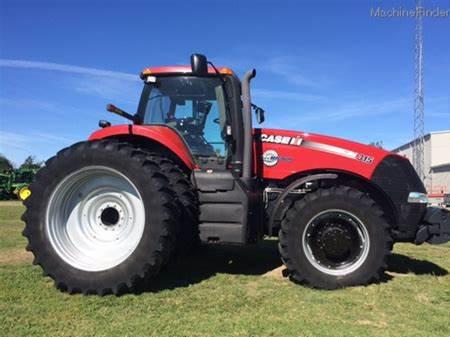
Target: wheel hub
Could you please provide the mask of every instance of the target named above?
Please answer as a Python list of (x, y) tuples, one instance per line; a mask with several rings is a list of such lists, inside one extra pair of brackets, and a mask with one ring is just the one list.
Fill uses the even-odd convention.
[(114, 206), (112, 207), (108, 205), (105, 209), (103, 209), (100, 217), (101, 219), (102, 224), (108, 227), (110, 227), (114, 226), (119, 222), (120, 216), (119, 211)]
[[(108, 201), (102, 204), (94, 206), (98, 209), (93, 211), (95, 214), (95, 218), (94, 222), (103, 229), (107, 231), (114, 231), (118, 230), (127, 223), (129, 219), (125, 219), (127, 211), (128, 206), (119, 201)], [(88, 210), (84, 213), (88, 214), (91, 212)], [(121, 194), (119, 198), (123, 197)], [(112, 197), (118, 197), (113, 195)]]
[(369, 244), (369, 239), (366, 227), (357, 217), (347, 211), (339, 210), (327, 210), (316, 215), (307, 225), (303, 234), (303, 245), (306, 256), (313, 266), (322, 271), (328, 274), (337, 275), (344, 275), (351, 272), (359, 267), (364, 261), (368, 254)]
[(345, 259), (349, 252), (352, 244), (352, 240), (349, 234), (349, 231), (336, 225), (332, 225), (328, 228), (326, 228), (319, 239), (319, 241), (327, 256), (331, 259), (337, 260), (341, 259)]

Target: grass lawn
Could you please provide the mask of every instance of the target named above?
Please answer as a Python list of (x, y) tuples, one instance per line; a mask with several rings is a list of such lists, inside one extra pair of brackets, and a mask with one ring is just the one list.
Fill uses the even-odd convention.
[(18, 203), (0, 203), (0, 336), (158, 336), (256, 336), (333, 336), (427, 336), (450, 336), (450, 274), (450, 244), (440, 246), (400, 244), (396, 245), (385, 281), (381, 284), (330, 291), (312, 290), (292, 283), (281, 276), (275, 240), (268, 240), (256, 246), (246, 247), (205, 247), (198, 253), (170, 267), (154, 282), (139, 294), (130, 294), (119, 297), (111, 296), (101, 297), (64, 294), (54, 288), (51, 279), (42, 277), (40, 268), (31, 265), (31, 256), (24, 251), (25, 239), (20, 235), (24, 224), (19, 220), (24, 208)]

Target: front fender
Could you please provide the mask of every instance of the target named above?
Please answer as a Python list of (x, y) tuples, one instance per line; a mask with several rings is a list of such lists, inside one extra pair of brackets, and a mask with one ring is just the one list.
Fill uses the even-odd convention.
[(89, 136), (88, 140), (90, 141), (121, 136), (133, 135), (147, 138), (160, 144), (175, 154), (186, 166), (190, 170), (194, 169), (196, 165), (188, 147), (178, 134), (168, 126), (160, 125), (133, 125), (126, 124), (122, 125), (116, 125), (97, 130)]
[(426, 209), (426, 204), (416, 203), (408, 203), (408, 197), (410, 192), (426, 193), (425, 187), (410, 162), (405, 158), (395, 155), (389, 155), (377, 166), (370, 180), (387, 194), (392, 201), (396, 209), (398, 228), (399, 232), (396, 239), (409, 241), (413, 239)]

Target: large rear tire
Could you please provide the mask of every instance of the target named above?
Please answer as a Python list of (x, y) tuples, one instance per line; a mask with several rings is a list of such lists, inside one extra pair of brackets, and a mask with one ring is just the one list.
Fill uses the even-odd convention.
[(175, 255), (182, 256), (189, 253), (198, 248), (200, 244), (199, 229), (199, 202), (197, 193), (188, 176), (170, 159), (158, 153), (150, 152), (145, 152), (148, 157), (157, 164), (168, 178), (172, 188), (177, 195), (177, 199), (181, 204), (182, 219), (180, 223), (180, 226), (177, 237), (177, 242), (175, 250)]
[(25, 200), (26, 211), (22, 218), (26, 224), (23, 234), (28, 240), (27, 250), (31, 251), (35, 257), (33, 263), (41, 266), (45, 274), (54, 279), (56, 286), (71, 293), (79, 292), (103, 295), (109, 293), (117, 294), (128, 291), (138, 282), (156, 275), (164, 264), (168, 262), (175, 247), (175, 234), (181, 215), (176, 205), (176, 196), (165, 173), (155, 167), (154, 163), (131, 145), (111, 140), (78, 143), (61, 151), (54, 157), (47, 161), (45, 167), (39, 171), (34, 182), (30, 186), (31, 195)]
[(369, 196), (355, 189), (343, 186), (317, 190), (296, 201), (284, 214), (279, 235), (279, 249), (281, 257), (293, 280), (316, 288), (331, 289), (356, 285), (363, 285), (380, 280), (386, 267), (386, 261), (392, 248), (392, 239), (390, 233), (390, 228), (384, 217), (383, 212)]

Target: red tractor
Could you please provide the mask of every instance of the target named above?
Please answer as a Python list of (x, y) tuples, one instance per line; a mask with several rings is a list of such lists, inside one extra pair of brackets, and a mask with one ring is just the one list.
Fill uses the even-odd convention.
[(99, 122), (101, 128), (84, 141), (63, 149), (40, 170), (30, 188), (31, 194), (24, 202), (27, 208), (23, 217), (28, 246), (44, 273), (54, 279), (57, 287), (66, 291), (98, 294), (119, 293), (133, 289), (137, 282), (155, 277), (172, 256), (185, 254), (201, 242), (247, 244), (258, 242), (266, 235), (278, 235), (280, 256), (292, 280), (314, 287), (327, 289), (366, 284), (380, 280), (386, 267), (386, 260), (395, 242), (442, 243), (450, 240), (450, 212), (428, 207), (425, 188), (407, 159), (378, 148), (337, 138), (303, 132), (252, 127), (252, 110), (256, 111), (256, 121), (264, 122), (264, 111), (250, 102), (250, 82), (256, 70), (248, 71), (240, 81), (230, 68), (216, 67), (201, 54), (193, 54), (190, 66), (155, 67), (144, 69), (141, 75), (144, 85), (137, 114), (131, 115), (109, 104), (108, 110), (131, 120), (132, 124), (112, 125), (106, 121)]

